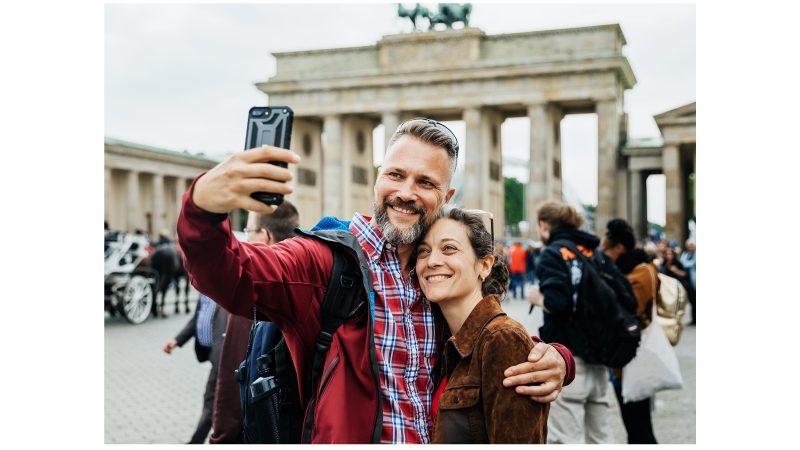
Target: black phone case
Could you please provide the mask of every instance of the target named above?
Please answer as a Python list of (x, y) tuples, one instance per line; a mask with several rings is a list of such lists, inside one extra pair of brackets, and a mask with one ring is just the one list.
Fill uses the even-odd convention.
[[(267, 145), (289, 149), (291, 138), (293, 115), (292, 109), (286, 106), (274, 106), (270, 107), (251, 107), (248, 116), (245, 150)], [(251, 193), (251, 197), (268, 205), (280, 205), (283, 201), (283, 194), (260, 192)], [(287, 164), (283, 162), (272, 161), (268, 163), (286, 168)]]

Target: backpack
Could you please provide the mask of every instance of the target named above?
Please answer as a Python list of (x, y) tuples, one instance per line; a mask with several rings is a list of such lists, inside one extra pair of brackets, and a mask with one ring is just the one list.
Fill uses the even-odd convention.
[(672, 346), (677, 345), (684, 327), (683, 320), (687, 302), (688, 295), (686, 289), (679, 280), (661, 273), (658, 274), (660, 285), (656, 298), (656, 320), (663, 329)]
[(636, 310), (636, 301), (622, 282), (606, 270), (598, 251), (592, 259), (587, 258), (571, 241), (559, 240), (554, 245), (566, 247), (574, 253), (583, 263), (582, 275), (579, 283), (576, 287), (577, 299), (570, 321), (572, 325), (586, 341), (579, 343), (578, 347), (586, 349), (586, 354), (582, 355), (589, 364), (599, 364), (615, 368), (623, 367), (634, 358), (641, 339), (641, 331), (638, 319), (635, 314)]
[[(244, 442), (252, 444), (291, 444), (309, 442), (313, 423), (313, 409), (309, 410), (308, 416), (304, 424), (304, 409), (299, 396), (296, 371), (285, 341), (278, 327), (272, 322), (255, 320), (256, 307), (245, 359), (235, 372), (235, 378), (239, 382)], [(364, 305), (363, 301), (353, 308), (354, 301), (358, 295), (362, 276), (358, 266), (354, 266), (338, 245), (329, 245), (333, 254), (333, 266), (332, 273), (321, 308), (321, 330), (316, 343), (316, 351), (310, 376), (303, 380), (308, 392), (316, 392), (312, 387), (318, 384), (324, 362), (332, 341), (332, 336), (343, 322), (356, 316)]]

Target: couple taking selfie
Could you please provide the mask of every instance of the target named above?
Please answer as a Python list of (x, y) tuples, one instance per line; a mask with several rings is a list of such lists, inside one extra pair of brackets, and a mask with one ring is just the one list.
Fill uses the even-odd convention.
[[(197, 178), (184, 197), (177, 231), (193, 286), (233, 314), (249, 317), (272, 321), (281, 329), (297, 373), (298, 390), (305, 413), (302, 443), (546, 443), (549, 405), (575, 376), (575, 364), (571, 352), (559, 343), (546, 344), (530, 337), (524, 327), (503, 313), (501, 302), (509, 276), (503, 258), (494, 254), (493, 231), (483, 223), (487, 213), (446, 206), (456, 190), (450, 186), (457, 161), (459, 144), (451, 131), (439, 122), (422, 118), (403, 122), (392, 136), (375, 183), (373, 217), (356, 213), (349, 222), (325, 216), (314, 228), (270, 247), (239, 242), (233, 235), (227, 213), (239, 208), (266, 214), (274, 209), (250, 197), (252, 192), (292, 193), (290, 170), (266, 162), (299, 163), (300, 158), (289, 150), (266, 146), (238, 153)], [(311, 386), (308, 380), (322, 323), (321, 303), (330, 280), (333, 261), (331, 245), (346, 249), (350, 265), (362, 275), (359, 298), (366, 305), (329, 335), (330, 346), (318, 382)]]

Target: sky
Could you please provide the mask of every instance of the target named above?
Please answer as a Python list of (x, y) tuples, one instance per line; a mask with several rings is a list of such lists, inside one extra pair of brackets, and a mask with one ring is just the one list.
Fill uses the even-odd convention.
[[(105, 4), (104, 134), (108, 137), (169, 149), (220, 155), (243, 149), (246, 112), (251, 106), (267, 104), (267, 97), (253, 85), (275, 75), (274, 52), (372, 45), (384, 35), (411, 32), (410, 21), (397, 17), (395, 3), (362, 4), (178, 4), (167, 5)], [(652, 116), (695, 101), (696, 21), (694, 4), (580, 4), (516, 4), (474, 3), (469, 25), (482, 29), (487, 35), (619, 23), (628, 43), (623, 50), (639, 83), (625, 94), (625, 108), (629, 118), (629, 138), (660, 136)], [(585, 204), (597, 203), (597, 120), (595, 115), (569, 115), (562, 122), (562, 171), (566, 190)], [(503, 157), (528, 160), (528, 120), (510, 118), (502, 127)], [(664, 176), (652, 176), (648, 181), (648, 220), (664, 224)], [(503, 174), (527, 181), (527, 169), (506, 165)], [(463, 123), (449, 123), (463, 143)], [(383, 150), (376, 148), (375, 163), (379, 163)], [(425, 5), (435, 10), (433, 2)]]

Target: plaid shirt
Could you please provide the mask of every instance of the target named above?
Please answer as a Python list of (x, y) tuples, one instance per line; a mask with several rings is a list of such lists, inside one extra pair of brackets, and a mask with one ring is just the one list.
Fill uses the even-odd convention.
[(374, 335), (382, 396), (383, 420), (382, 443), (431, 443), (429, 431), (432, 427), (431, 410), (434, 385), (431, 377), (436, 357), (436, 344), (434, 320), (430, 305), (422, 295), (418, 281), (414, 275), (404, 281), (395, 248), (386, 243), (381, 232), (369, 224), (370, 218), (356, 213), (350, 225), (350, 230), (360, 243), (369, 263), (376, 293), (374, 316)]

